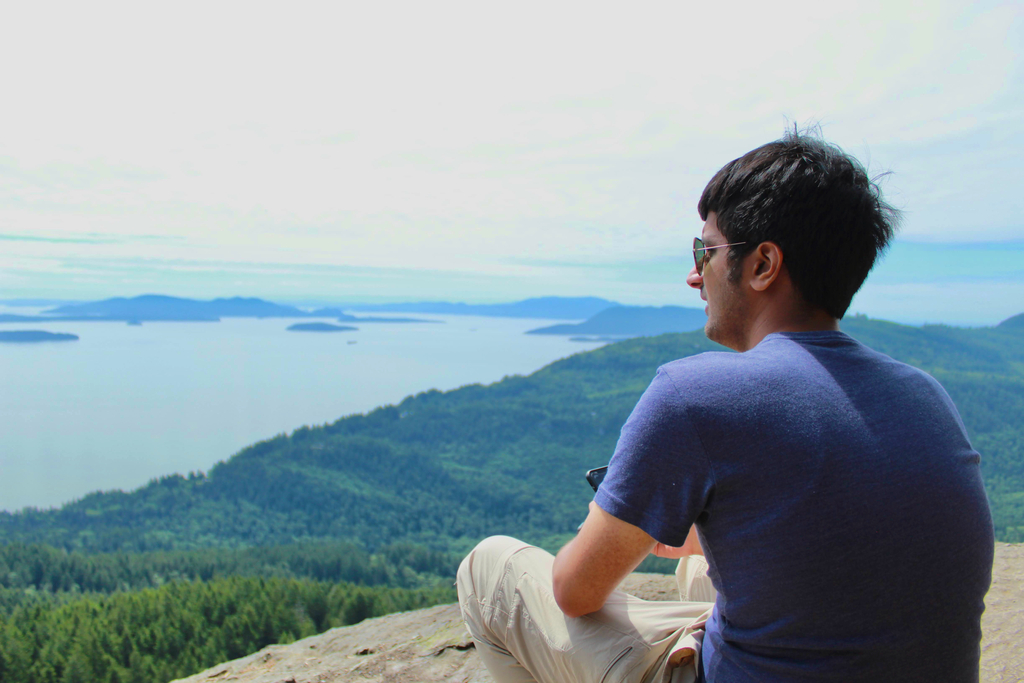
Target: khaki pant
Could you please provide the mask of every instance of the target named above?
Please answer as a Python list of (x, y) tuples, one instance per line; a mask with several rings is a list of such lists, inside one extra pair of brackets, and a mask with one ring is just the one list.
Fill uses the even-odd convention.
[(481, 657), (497, 683), (681, 683), (695, 680), (703, 624), (710, 615), (714, 597), (702, 556), (684, 558), (677, 573), (682, 598), (707, 600), (690, 602), (649, 602), (615, 590), (601, 610), (578, 618), (565, 617), (554, 600), (552, 586), (552, 554), (509, 537), (497, 536), (483, 540), (463, 561), (456, 576), (462, 614)]

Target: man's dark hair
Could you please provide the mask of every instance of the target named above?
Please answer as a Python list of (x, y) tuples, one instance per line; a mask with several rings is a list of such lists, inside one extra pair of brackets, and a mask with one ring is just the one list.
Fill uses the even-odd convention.
[(714, 211), (719, 229), (728, 242), (747, 242), (729, 249), (730, 277), (739, 278), (739, 261), (765, 241), (777, 243), (783, 254), (783, 262), (806, 304), (823, 309), (840, 320), (877, 259), (886, 248), (900, 222), (900, 213), (883, 201), (880, 189), (856, 159), (817, 136), (793, 130), (777, 141), (764, 145), (725, 165), (707, 184), (697, 206), (702, 221)]

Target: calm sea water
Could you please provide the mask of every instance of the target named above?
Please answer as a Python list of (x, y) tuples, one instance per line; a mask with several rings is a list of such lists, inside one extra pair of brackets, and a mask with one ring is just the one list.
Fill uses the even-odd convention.
[[(601, 345), (573, 342), (561, 337), (523, 335), (524, 331), (557, 321), (449, 316), (428, 316), (445, 324), (360, 324), (357, 332), (319, 334), (284, 331), (294, 320), (225, 319), (217, 323), (146, 323), (142, 326), (96, 322), (3, 324), (0, 330), (37, 329), (78, 334), (79, 342), (0, 345), (0, 510), (56, 506), (96, 490), (133, 489), (160, 475), (207, 469), (249, 444), (304, 425), (317, 425), (393, 402), (430, 388), (449, 389), (472, 383), (491, 383), (511, 374), (528, 374), (557, 359)], [(5, 309), (0, 312), (26, 313), (26, 309)]]

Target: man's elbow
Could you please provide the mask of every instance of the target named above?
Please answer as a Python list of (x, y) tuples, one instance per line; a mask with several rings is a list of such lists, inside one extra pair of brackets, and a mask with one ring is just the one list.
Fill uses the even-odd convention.
[(600, 609), (600, 605), (595, 606), (589, 601), (572, 594), (564, 591), (560, 592), (556, 591), (555, 596), (556, 603), (566, 617), (574, 618), (589, 614)]
[(570, 618), (576, 618), (599, 610), (603, 605), (603, 601), (598, 603), (592, 595), (588, 595), (585, 591), (579, 590), (579, 584), (555, 571), (553, 575), (553, 592), (556, 603), (562, 612)]

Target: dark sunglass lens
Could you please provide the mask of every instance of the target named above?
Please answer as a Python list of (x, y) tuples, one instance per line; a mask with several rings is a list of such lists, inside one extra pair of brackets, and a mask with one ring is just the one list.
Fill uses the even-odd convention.
[(704, 244), (700, 238), (694, 238), (693, 247), (694, 260), (696, 268), (698, 274), (702, 274), (705, 251)]

